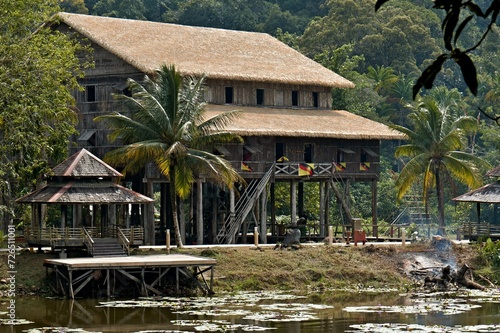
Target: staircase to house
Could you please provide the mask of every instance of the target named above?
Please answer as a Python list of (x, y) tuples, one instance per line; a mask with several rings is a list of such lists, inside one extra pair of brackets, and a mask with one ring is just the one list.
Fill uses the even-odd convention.
[(405, 204), (407, 208), (408, 212), (409, 222), (419, 225), (427, 224), (431, 221), (431, 217), (429, 213), (427, 213), (426, 209), (421, 196), (413, 195), (408, 195), (404, 197)]
[(93, 238), (94, 243), (93, 244), (92, 250), (89, 250), (90, 255), (94, 257), (123, 256), (127, 256), (127, 253), (119, 243), (117, 238)]
[(255, 203), (271, 178), (275, 168), (274, 163), (261, 179), (254, 179), (250, 182), (238, 201), (235, 206), (235, 212), (234, 216), (229, 215), (225, 221), (224, 225), (219, 231), (216, 238), (216, 242), (219, 244), (228, 244), (235, 243), (237, 234), (248, 215), (254, 206)]

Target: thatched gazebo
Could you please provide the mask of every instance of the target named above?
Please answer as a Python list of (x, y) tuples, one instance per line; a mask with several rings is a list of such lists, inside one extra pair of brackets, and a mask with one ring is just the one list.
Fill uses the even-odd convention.
[[(489, 204), (498, 205), (500, 202), (500, 179), (494, 182), (483, 186), (461, 195), (452, 199), (453, 200), (459, 202), (472, 202), (476, 203), (477, 215), (477, 223), (479, 227), (481, 220), (481, 204)], [(499, 166), (485, 174), (486, 176), (495, 177), (500, 177), (500, 166)], [(472, 222), (469, 222), (469, 225), (467, 226), (469, 237), (472, 233)], [(487, 229), (487, 233), (491, 235), (491, 226), (492, 225), (488, 224)]]
[[(68, 208), (72, 206), (72, 227), (77, 228), (83, 226), (94, 227), (94, 222), (100, 222), (95, 218), (100, 215), (101, 234), (110, 225), (116, 225), (117, 219), (117, 205), (125, 207), (131, 204), (150, 204), (154, 201), (148, 197), (133, 191), (117, 183), (123, 175), (84, 148), (53, 168), (53, 175), (48, 178), (45, 186), (16, 200), (17, 203), (32, 204), (32, 223), (30, 229), (40, 235), (45, 225), (42, 206), (47, 205), (61, 205), (61, 214), (60, 229), (68, 228)], [(82, 211), (83, 206), (92, 207), (92, 220), (83, 220)], [(121, 209), (122, 214), (127, 214), (128, 209)], [(146, 217), (142, 216), (144, 221)]]

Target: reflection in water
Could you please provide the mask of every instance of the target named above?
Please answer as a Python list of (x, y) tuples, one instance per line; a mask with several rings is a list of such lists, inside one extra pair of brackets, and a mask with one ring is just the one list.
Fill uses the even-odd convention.
[(82, 299), (78, 300), (31, 298), (18, 298), (17, 303), (16, 314), (18, 318), (30, 320), (35, 323), (12, 327), (0, 326), (0, 332), (35, 332), (34, 328), (51, 327), (80, 328), (88, 332), (157, 332), (258, 331), (302, 333), (349, 332), (393, 332), (418, 329), (409, 325), (419, 325), (430, 328), (436, 325), (444, 325), (450, 327), (473, 325), (490, 325), (481, 328), (486, 332), (500, 331), (500, 292), (491, 291), (485, 294), (445, 295), (419, 295), (415, 297), (401, 296), (395, 293), (374, 294), (362, 293), (342, 293), (311, 294), (306, 297), (301, 297), (290, 294), (257, 292), (236, 294), (223, 297), (177, 298), (147, 298), (131, 300), (108, 300)]

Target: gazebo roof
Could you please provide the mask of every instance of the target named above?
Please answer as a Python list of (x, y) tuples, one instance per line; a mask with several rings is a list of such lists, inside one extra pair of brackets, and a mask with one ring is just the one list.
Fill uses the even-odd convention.
[(461, 195), (453, 199), (454, 201), (465, 202), (487, 203), (491, 203), (496, 204), (500, 203), (500, 181), (496, 181), (496, 182), (489, 184), (483, 186), (477, 189), (471, 191), (467, 193)]
[(122, 177), (122, 174), (114, 169), (96, 156), (85, 149), (80, 150), (58, 165), (53, 168), (54, 176), (58, 177), (83, 178), (81, 177), (92, 178), (105, 178)]
[(486, 176), (496, 177), (500, 177), (500, 165), (486, 173)]
[(153, 202), (155, 200), (131, 190), (113, 182), (112, 179), (123, 175), (88, 151), (84, 148), (53, 168), (54, 175), (53, 179), (48, 181), (47, 185), (16, 200), (19, 203), (73, 204), (111, 204), (115, 203), (122, 204), (145, 204)]
[(155, 200), (110, 181), (92, 181), (86, 180), (84, 181), (74, 181), (51, 183), (42, 188), (20, 198), (15, 201), (19, 203), (35, 203), (58, 204), (148, 204)]

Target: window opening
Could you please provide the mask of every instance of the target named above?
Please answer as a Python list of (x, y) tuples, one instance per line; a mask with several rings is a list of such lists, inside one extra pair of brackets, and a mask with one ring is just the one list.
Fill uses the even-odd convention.
[(257, 89), (256, 92), (256, 104), (259, 105), (263, 105), (264, 103), (264, 89)]
[(368, 155), (363, 149), (361, 152), (360, 160), (362, 163), (367, 162), (368, 162)]
[(216, 155), (220, 155), (224, 157), (229, 157), (231, 155), (229, 151), (229, 150), (222, 146), (217, 146), (215, 147), (214, 148), (214, 152)]
[(343, 151), (339, 149), (337, 151), (337, 157), (336, 161), (339, 162), (345, 162), (345, 155), (344, 151)]
[(132, 97), (132, 92), (130, 88), (128, 87), (127, 87), (123, 90), (123, 94), (128, 97)]
[(312, 163), (313, 161), (313, 144), (312, 144), (309, 143), (304, 145), (304, 162), (308, 163)]
[(96, 88), (94, 85), (90, 85), (85, 87), (86, 93), (86, 101), (89, 102), (95, 102), (96, 100)]
[(299, 102), (298, 104), (298, 91), (292, 91), (292, 106), (298, 106)]
[(313, 102), (313, 106), (314, 108), (318, 108), (319, 106), (319, 93), (317, 92), (313, 92), (312, 95)]
[(279, 162), (285, 162), (287, 158), (286, 155), (286, 144), (282, 142), (278, 142), (275, 146), (275, 152), (276, 160)]
[(80, 141), (85, 142), (87, 145), (94, 146), (96, 145), (96, 131), (94, 130), (85, 130), (77, 140)]
[(234, 91), (233, 87), (225, 87), (225, 103), (228, 104), (233, 104), (234, 100)]

